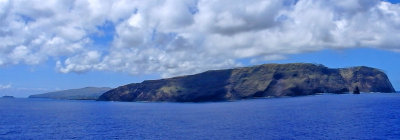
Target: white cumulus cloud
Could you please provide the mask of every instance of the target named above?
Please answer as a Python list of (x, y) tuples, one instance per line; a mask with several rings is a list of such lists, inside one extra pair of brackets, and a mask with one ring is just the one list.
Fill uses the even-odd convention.
[(7, 89), (11, 88), (13, 86), (10, 84), (5, 84), (7, 85), (0, 84), (0, 90)]
[[(329, 49), (342, 49), (362, 47), (367, 47), (399, 52), (400, 46), (397, 42), (400, 37), (400, 5), (378, 0), (348, 0), (344, 1), (332, 0), (252, 0), (244, 1), (234, 0), (230, 1), (214, 0), (116, 0), (112, 1), (92, 0), (78, 0), (74, 1), (64, 0), (45, 1), (31, 0), (1, 0), (0, 5), (0, 49), (0, 65), (26, 64), (31, 65), (39, 64), (47, 61), (51, 58), (57, 60), (56, 68), (63, 73), (95, 70), (124, 72), (132, 74), (160, 74), (164, 77), (200, 72), (206, 70), (232, 67), (240, 65), (237, 59), (249, 59), (253, 62), (258, 61), (284, 59), (286, 55)], [(111, 41), (107, 46), (97, 46), (93, 36), (98, 36), (107, 32), (99, 28), (110, 23), (114, 28)]]

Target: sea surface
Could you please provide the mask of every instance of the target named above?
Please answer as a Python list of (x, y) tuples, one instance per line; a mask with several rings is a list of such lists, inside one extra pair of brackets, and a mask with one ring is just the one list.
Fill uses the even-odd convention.
[(157, 103), (135, 102), (111, 102), (89, 101), (56, 100), (42, 99), (0, 99), (0, 139), (400, 139), (400, 94), (363, 94), (359, 95), (347, 94), (339, 95), (328, 94), (310, 96), (245, 100), (230, 102), (184, 103)]

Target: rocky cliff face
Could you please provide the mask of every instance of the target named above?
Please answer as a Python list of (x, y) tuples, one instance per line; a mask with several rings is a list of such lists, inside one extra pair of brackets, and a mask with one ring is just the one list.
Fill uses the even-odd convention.
[(357, 67), (341, 69), (331, 69), (322, 65), (296, 63), (292, 64), (266, 64), (257, 66), (223, 70), (217, 70), (209, 71), (198, 74), (158, 80), (145, 81), (141, 83), (136, 83), (123, 86), (117, 88), (109, 91), (100, 96), (98, 100), (109, 101), (161, 101), (184, 102), (219, 101), (259, 97), (268, 97), (308, 95), (319, 93), (345, 93), (352, 92), (357, 86), (361, 92), (395, 92), (385, 73), (377, 69), (366, 67)]

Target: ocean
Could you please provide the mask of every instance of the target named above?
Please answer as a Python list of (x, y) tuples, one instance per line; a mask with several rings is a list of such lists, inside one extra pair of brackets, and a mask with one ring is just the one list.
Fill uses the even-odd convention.
[(175, 103), (159, 102), (155, 103), (145, 102), (113, 102), (41, 99), (0, 99), (0, 139), (400, 139), (400, 94), (381, 94), (376, 93), (359, 95), (347, 94), (330, 94), (296, 97), (253, 99), (228, 102), (182, 103)]

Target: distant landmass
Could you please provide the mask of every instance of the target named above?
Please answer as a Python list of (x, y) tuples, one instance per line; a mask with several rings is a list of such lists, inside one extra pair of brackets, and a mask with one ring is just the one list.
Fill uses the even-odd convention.
[(45, 98), (58, 99), (77, 100), (97, 100), (99, 96), (106, 92), (107, 91), (112, 89), (113, 88), (103, 87), (86, 87), (84, 88), (76, 89), (72, 89), (59, 91), (51, 92), (40, 94), (32, 95), (28, 97), (31, 98)]
[(159, 101), (182, 102), (193, 102), (216, 101), (235, 100), (249, 98), (310, 95), (320, 93), (345, 93), (354, 92), (357, 88), (361, 93), (372, 92), (392, 93), (396, 92), (385, 73), (378, 69), (363, 66), (348, 68), (333, 69), (320, 65), (304, 63), (293, 63), (291, 64), (267, 64), (250, 67), (221, 70), (213, 70), (197, 74), (158, 80), (151, 80), (125, 85), (111, 90), (100, 96), (98, 100), (105, 101)]
[(2, 98), (16, 98), (14, 96), (4, 95), (6, 96), (2, 96)]

